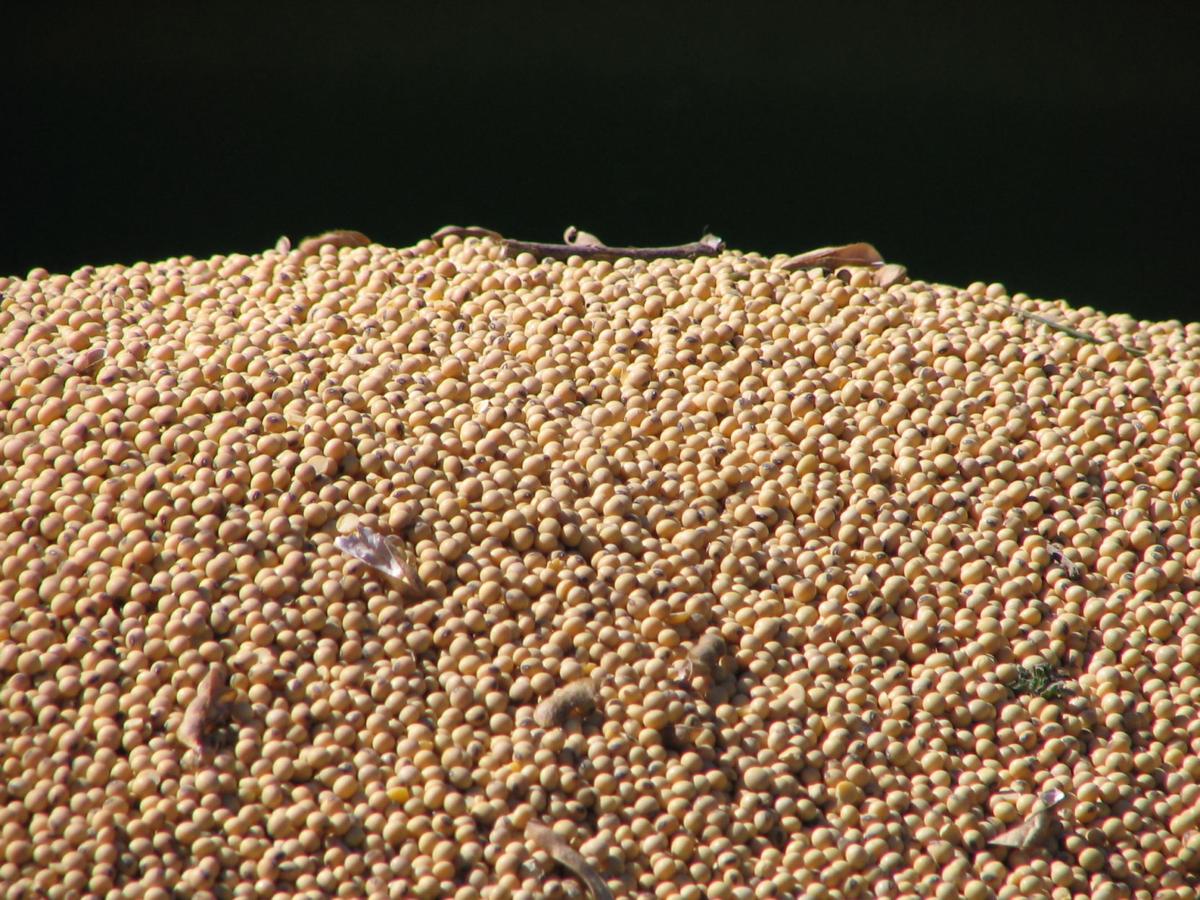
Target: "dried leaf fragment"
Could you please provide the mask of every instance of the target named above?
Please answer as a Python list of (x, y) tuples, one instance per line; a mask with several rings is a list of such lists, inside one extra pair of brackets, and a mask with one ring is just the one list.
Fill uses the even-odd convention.
[(337, 537), (334, 542), (335, 548), (360, 561), (404, 586), (413, 587), (417, 586), (417, 576), (414, 567), (395, 550), (385, 536), (365, 526), (358, 526), (351, 532)]
[(537, 847), (549, 854), (556, 862), (572, 871), (587, 887), (594, 900), (612, 900), (613, 895), (597, 871), (586, 859), (551, 828), (539, 822), (531, 820), (527, 825), (525, 831), (526, 837)]
[(1048, 546), (1049, 556), (1052, 562), (1062, 568), (1069, 579), (1074, 580), (1078, 580), (1082, 575), (1082, 571), (1081, 567), (1066, 556), (1064, 548), (1058, 544), (1053, 543)]
[(876, 284), (881, 288), (885, 290), (905, 281), (907, 277), (907, 269), (902, 265), (893, 263), (882, 265), (875, 273)]
[(829, 268), (845, 265), (878, 267), (884, 264), (882, 256), (873, 245), (863, 242), (858, 242), (840, 246), (824, 247), (793, 256), (783, 262), (780, 267), (785, 270), (805, 269), (818, 267)]
[(596, 708), (597, 694), (595, 684), (589, 679), (585, 678), (560, 687), (538, 704), (533, 713), (534, 722), (542, 728), (561, 727), (571, 715), (586, 715)]
[(1052, 789), (1041, 794), (1034, 806), (1024, 821), (993, 837), (989, 842), (990, 844), (1021, 849), (1043, 846), (1053, 834), (1056, 816), (1053, 811), (1065, 798), (1065, 793), (1057, 789)]
[(203, 752), (205, 740), (208, 730), (218, 716), (218, 700), (225, 686), (225, 674), (223, 666), (215, 665), (210, 668), (197, 688), (196, 693), (186, 709), (178, 731), (178, 737), (184, 745), (198, 752)]

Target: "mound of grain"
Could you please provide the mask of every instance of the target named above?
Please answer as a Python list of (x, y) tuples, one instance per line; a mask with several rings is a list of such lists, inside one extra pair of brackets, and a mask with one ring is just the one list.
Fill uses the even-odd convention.
[(733, 252), (691, 260), (536, 260), (479, 231), (394, 249), (372, 244), (104, 267), (0, 281), (0, 882), (6, 896), (562, 898), (609, 892), (618, 897), (1194, 897), (1200, 873), (1200, 461), (1200, 327), (1108, 317), (975, 284), (964, 290), (916, 281), (881, 288), (871, 267), (790, 270), (783, 259)]

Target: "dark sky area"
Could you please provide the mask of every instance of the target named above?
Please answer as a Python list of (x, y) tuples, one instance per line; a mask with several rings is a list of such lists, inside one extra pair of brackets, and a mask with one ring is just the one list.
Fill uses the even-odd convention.
[(918, 277), (956, 283), (1001, 280), (1012, 290), (1147, 318), (1200, 319), (1193, 236), (1197, 203), (1195, 125), (1200, 93), (1199, 14), (1185, 4), (696, 4), (333, 4), (156, 5), (119, 19), (121, 5), (36, 6), (2, 14), (4, 161), (0, 184), (0, 274), (71, 270), (83, 264), (263, 249), (284, 233), (297, 237), (334, 227), (356, 228), (385, 243), (410, 244), (446, 223), (482, 224), (514, 237), (553, 241), (572, 223), (616, 244), (660, 244), (694, 240), (707, 226), (737, 249), (796, 252), (827, 244), (867, 239)]

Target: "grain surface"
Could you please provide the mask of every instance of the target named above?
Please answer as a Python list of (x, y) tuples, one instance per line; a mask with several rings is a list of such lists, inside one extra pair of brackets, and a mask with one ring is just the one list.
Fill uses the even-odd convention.
[[(188, 257), (0, 279), (0, 884), (4, 896), (566, 898), (592, 893), (634, 898), (896, 897), (1194, 897), (1200, 875), (1200, 326), (1136, 321), (1010, 293), (1000, 284), (936, 285), (872, 256), (764, 256), (730, 250), (693, 259), (539, 260), (483, 229), (449, 229), (406, 249), (346, 239), (203, 259)], [(540, 823), (591, 868), (532, 870), (527, 824)], [(587, 702), (544, 712), (578, 684), (593, 685)]]

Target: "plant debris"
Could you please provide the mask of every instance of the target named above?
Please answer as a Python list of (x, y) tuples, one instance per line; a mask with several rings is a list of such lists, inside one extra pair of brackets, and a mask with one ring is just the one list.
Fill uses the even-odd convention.
[(823, 247), (793, 256), (784, 261), (779, 267), (784, 270), (823, 268), (829, 269), (844, 265), (853, 266), (865, 266), (876, 268), (884, 265), (883, 257), (873, 245), (863, 242), (837, 246)]
[(492, 230), (478, 226), (447, 225), (437, 230), (431, 237), (438, 242), (449, 236), (488, 238), (503, 243), (506, 257), (511, 258), (526, 251), (541, 259), (547, 258), (563, 260), (576, 256), (586, 259), (611, 260), (626, 258), (649, 260), (663, 258), (695, 259), (700, 257), (717, 255), (725, 249), (725, 243), (716, 235), (706, 234), (698, 241), (684, 244), (654, 247), (620, 247), (608, 246), (595, 235), (570, 225), (565, 231), (563, 243), (552, 243), (525, 241), (507, 238)]
[[(1103, 344), (1108, 342), (1090, 333), (1081, 331), (1046, 317), (1020, 309), (1010, 304), (1006, 304), (1003, 308), (1008, 312), (1021, 318), (1038, 323), (1075, 338), (1095, 344)], [(1124, 351), (1136, 356), (1146, 356), (1146, 351), (1124, 344), (1119, 344)]]
[(336, 548), (397, 582), (404, 587), (415, 588), (419, 582), (415, 568), (392, 544), (387, 537), (365, 526), (358, 526), (351, 532), (337, 537), (334, 542)]
[(885, 290), (903, 282), (907, 280), (907, 270), (905, 266), (898, 264), (893, 263), (881, 265), (875, 273), (875, 278), (877, 286)]
[(1081, 567), (1066, 556), (1064, 548), (1058, 544), (1051, 543), (1048, 548), (1049, 555), (1052, 562), (1062, 568), (1069, 579), (1076, 581), (1082, 577), (1083, 571)]
[(1067, 680), (1065, 674), (1045, 662), (1030, 667), (1018, 666), (1016, 677), (1007, 687), (1016, 695), (1033, 695), (1048, 700), (1058, 700), (1074, 692)]
[(522, 241), (503, 238), (506, 254), (511, 257), (527, 251), (539, 259), (548, 258), (563, 260), (576, 256), (587, 259), (614, 260), (622, 258), (643, 259), (675, 258), (692, 259), (720, 254), (725, 248), (724, 242), (713, 234), (706, 234), (698, 241), (680, 245), (649, 247), (618, 247), (605, 245), (598, 237), (569, 225), (564, 234), (564, 242), (560, 244)]
[(1052, 789), (1041, 794), (1030, 812), (1022, 822), (1011, 827), (992, 838), (988, 844), (1020, 849), (1028, 849), (1044, 846), (1053, 835), (1057, 821), (1054, 809), (1067, 797), (1062, 790)]
[(226, 681), (224, 667), (220, 665), (212, 665), (198, 686), (195, 695), (187, 707), (178, 730), (178, 737), (184, 745), (198, 752), (203, 752), (209, 729), (220, 717), (219, 698), (224, 689)]
[(612, 900), (613, 896), (607, 885), (598, 872), (587, 860), (550, 827), (532, 819), (527, 825), (525, 831), (526, 836), (535, 846), (549, 854), (556, 862), (573, 872), (586, 886), (595, 900)]
[(715, 631), (709, 631), (700, 637), (689, 651), (687, 657), (680, 665), (678, 681), (687, 681), (698, 675), (707, 675), (715, 680), (722, 672), (723, 666), (728, 656), (729, 648), (721, 634)]
[(560, 687), (538, 704), (533, 713), (534, 722), (542, 728), (561, 727), (571, 715), (585, 716), (595, 709), (597, 701), (597, 691), (594, 683), (586, 678)]

